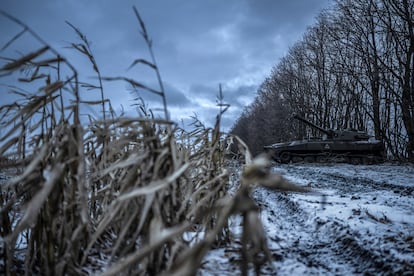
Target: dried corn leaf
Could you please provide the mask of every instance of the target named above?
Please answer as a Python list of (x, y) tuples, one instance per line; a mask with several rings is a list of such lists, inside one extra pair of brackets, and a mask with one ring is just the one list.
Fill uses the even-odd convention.
[(146, 65), (156, 70), (157, 68), (158, 67), (154, 64), (144, 59), (136, 59), (129, 67), (128, 69), (130, 69), (136, 65), (141, 63), (142, 64)]
[(123, 161), (116, 162), (107, 168), (100, 172), (99, 171), (99, 175), (103, 176), (106, 175), (111, 172), (118, 169), (122, 169), (128, 167), (132, 165), (138, 164), (145, 160), (148, 156), (149, 153), (147, 152), (143, 153), (145, 154), (132, 153), (131, 156), (130, 154), (126, 160), (121, 160)]
[(162, 96), (163, 94), (163, 93), (157, 90), (151, 88), (141, 83), (129, 78), (123, 77), (104, 77), (101, 79), (108, 81), (113, 81), (122, 80), (127, 82), (132, 85), (132, 86), (137, 88), (141, 88), (155, 94)]
[(37, 192), (28, 204), (24, 215), (17, 225), (12, 234), (10, 238), (11, 244), (14, 244), (17, 237), (23, 230), (30, 226), (34, 223), (36, 219), (40, 209), (43, 205), (43, 204), (47, 199), (54, 186), (60, 179), (65, 167), (65, 164), (57, 163), (52, 169), (49, 174), (40, 191)]
[(4, 152), (19, 141), (20, 137), (13, 137), (15, 138), (10, 138), (5, 144), (0, 147), (0, 156), (3, 155)]
[(35, 52), (29, 53), (28, 55), (24, 56), (21, 58), (12, 62), (8, 63), (1, 68), (0, 70), (5, 71), (9, 71), (14, 70), (18, 68), (22, 65), (41, 55), (48, 50), (49, 50), (49, 46), (45, 46)]
[(130, 254), (124, 258), (120, 260), (107, 269), (102, 273), (102, 276), (119, 275), (123, 270), (127, 269), (149, 255), (150, 253), (158, 248), (167, 242), (173, 240), (176, 236), (180, 235), (190, 227), (190, 223), (183, 223), (183, 224), (165, 229), (162, 229), (154, 240), (153, 242), (142, 248)]
[(27, 28), (24, 28), (23, 30), (18, 33), (3, 46), (0, 50), (0, 52), (4, 51), (6, 49), (11, 45), (27, 31)]
[(191, 164), (187, 163), (183, 165), (172, 174), (161, 180), (157, 180), (153, 181), (147, 186), (140, 188), (138, 188), (121, 196), (117, 199), (120, 202), (133, 198), (138, 196), (151, 194), (164, 188), (173, 182), (179, 177), (189, 168), (190, 165)]
[(25, 179), (37, 169), (40, 163), (44, 160), (46, 155), (48, 154), (48, 150), (50, 145), (46, 144), (44, 144), (39, 153), (36, 154), (33, 159), (24, 170), (23, 174), (11, 179), (7, 184), (6, 182), (6, 187), (10, 187), (16, 185), (21, 182)]

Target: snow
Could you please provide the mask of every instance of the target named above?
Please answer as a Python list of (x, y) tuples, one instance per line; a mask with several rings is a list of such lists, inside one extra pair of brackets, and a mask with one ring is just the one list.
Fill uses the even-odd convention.
[[(391, 274), (408, 274), (414, 272), (414, 166), (389, 164), (375, 165), (323, 164), (291, 164), (285, 165), (275, 164), (271, 171), (282, 175), (295, 184), (311, 187), (313, 192), (309, 194), (287, 193), (280, 193), (262, 188), (257, 188), (253, 195), (261, 211), (260, 217), (267, 233), (268, 245), (272, 254), (274, 269), (263, 267), (261, 272), (265, 275), (330, 275)], [(200, 275), (229, 275), (237, 269), (238, 263), (233, 261), (240, 258), (237, 247), (230, 253), (221, 249), (209, 252)], [(232, 230), (241, 233), (240, 226)]]
[[(313, 192), (307, 194), (279, 192), (260, 187), (253, 192), (253, 196), (261, 210), (260, 218), (267, 236), (268, 245), (272, 258), (272, 266), (266, 265), (261, 268), (261, 275), (359, 275), (363, 274), (410, 275), (414, 272), (414, 166), (389, 164), (373, 165), (323, 164), (274, 164), (272, 172), (282, 175), (295, 184), (310, 187)], [(218, 275), (222, 276), (240, 274), (240, 238), (242, 231), (241, 217), (236, 215), (230, 220), (230, 229), (233, 234), (233, 243), (229, 247), (214, 249), (209, 252), (203, 261), (199, 275)], [(231, 174), (230, 181), (237, 185), (241, 168)], [(186, 233), (189, 240), (194, 238), (195, 233)], [(0, 179), (6, 179), (7, 175), (0, 174)], [(23, 243), (23, 237), (19, 237), (19, 244)], [(3, 242), (0, 238), (0, 249)], [(250, 275), (255, 273), (251, 268)]]

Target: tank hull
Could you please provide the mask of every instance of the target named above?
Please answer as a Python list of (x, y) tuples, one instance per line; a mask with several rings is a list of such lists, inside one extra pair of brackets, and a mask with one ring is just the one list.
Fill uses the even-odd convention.
[(383, 162), (383, 147), (381, 142), (377, 141), (344, 141), (328, 140), (324, 141), (318, 140), (299, 140), (290, 142), (270, 145), (264, 147), (265, 151), (276, 161), (281, 163), (298, 162), (341, 162), (357, 164), (364, 163), (370, 164)]

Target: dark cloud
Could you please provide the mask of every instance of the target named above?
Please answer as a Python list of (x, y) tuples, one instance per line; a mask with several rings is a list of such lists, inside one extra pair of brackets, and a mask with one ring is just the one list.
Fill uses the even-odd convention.
[[(192, 103), (190, 99), (183, 93), (183, 91), (164, 81), (163, 85), (167, 101), (168, 106), (171, 106), (180, 108), (184, 108), (188, 107)], [(148, 91), (143, 89), (138, 89), (136, 90), (130, 89), (131, 97), (136, 98), (142, 98), (146, 102), (151, 105), (158, 105), (163, 102), (161, 96)], [(159, 90), (156, 88), (157, 84), (151, 84), (147, 85), (153, 88)]]
[[(190, 0), (147, 0), (135, 1), (131, 0), (115, 1), (108, 0), (92, 1), (68, 0), (55, 1), (45, 0), (1, 1), (0, 8), (10, 13), (29, 25), (44, 39), (81, 68), (83, 78), (90, 80), (93, 75), (87, 60), (65, 48), (69, 42), (77, 39), (74, 33), (64, 21), (67, 20), (82, 30), (91, 42), (93, 52), (104, 76), (127, 76), (146, 83), (157, 83), (154, 72), (141, 66), (126, 70), (136, 58), (150, 59), (148, 50), (139, 33), (139, 25), (131, 7), (136, 5), (145, 23), (153, 42), (153, 47), (161, 74), (163, 78), (169, 106), (174, 119), (186, 118), (194, 113), (209, 123), (213, 123), (217, 109), (216, 102), (219, 84), (222, 84), (224, 99), (232, 105), (223, 120), (227, 129), (236, 120), (245, 105), (253, 100), (257, 88), (277, 62), (296, 41), (301, 38), (307, 27), (313, 23), (320, 10), (327, 6), (333, 0), (291, 0), (287, 1), (271, 0)], [(126, 83), (106, 83), (105, 93), (117, 105), (130, 106), (133, 95), (129, 94)], [(154, 95), (145, 95), (147, 102), (156, 105), (158, 100)], [(7, 34), (10, 30), (10, 25), (0, 24), (0, 33)]]

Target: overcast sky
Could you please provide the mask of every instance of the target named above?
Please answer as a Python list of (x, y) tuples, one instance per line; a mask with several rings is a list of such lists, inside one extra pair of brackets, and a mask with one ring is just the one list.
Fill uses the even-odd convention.
[[(123, 0), (119, 1), (99, 0), (1, 0), (0, 9), (18, 18), (28, 25), (79, 68), (91, 68), (86, 59), (65, 48), (69, 43), (77, 41), (76, 35), (64, 21), (68, 21), (81, 29), (91, 43), (92, 49), (103, 76), (128, 76), (157, 88), (155, 74), (142, 68), (127, 69), (136, 58), (149, 58), (148, 51), (140, 34), (137, 20), (131, 6), (136, 6), (145, 22), (148, 31), (153, 41), (153, 47), (166, 91), (169, 111), (173, 120), (188, 125), (191, 116), (195, 114), (208, 126), (212, 126), (218, 110), (216, 99), (220, 83), (223, 89), (224, 100), (231, 105), (224, 118), (223, 125), (224, 130), (229, 130), (245, 106), (251, 103), (255, 96), (257, 88), (270, 73), (271, 69), (296, 41), (300, 40), (307, 27), (311, 26), (322, 9), (332, 4), (332, 0), (158, 0)], [(105, 84), (105, 95), (110, 98), (114, 107), (120, 110), (121, 104), (130, 116), (136, 114), (131, 106), (133, 97), (123, 82), (118, 87), (113, 84)], [(151, 109), (160, 106), (161, 100), (155, 97), (149, 97), (142, 90), (141, 94)], [(11, 33), (8, 25), (0, 24), (0, 35)], [(85, 78), (93, 76), (92, 71), (79, 69)], [(6, 102), (4, 87), (1, 87), (0, 102)]]

